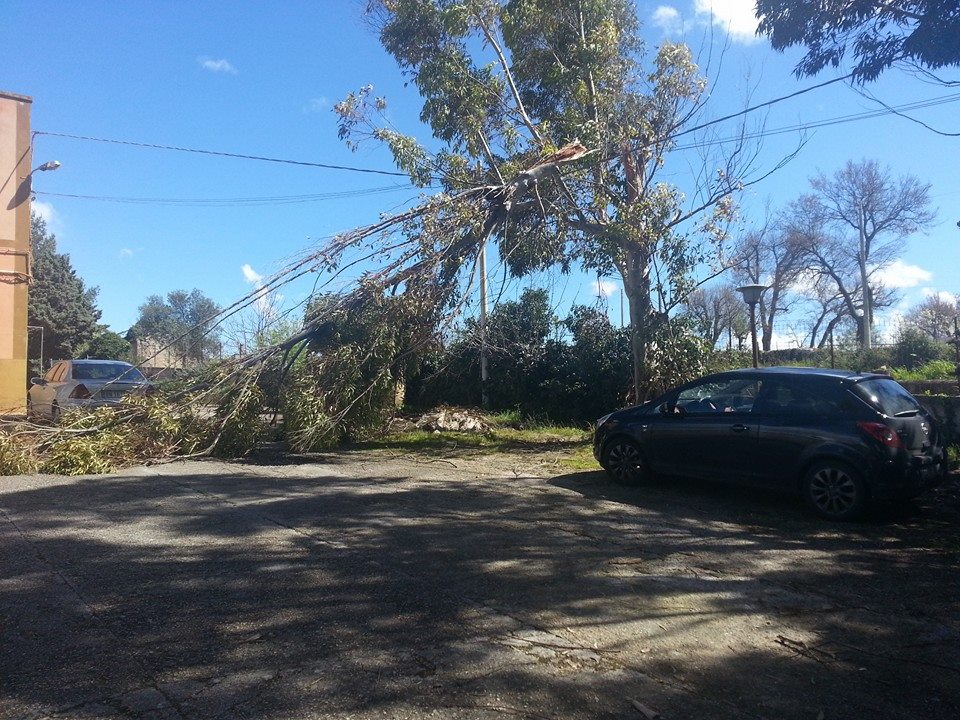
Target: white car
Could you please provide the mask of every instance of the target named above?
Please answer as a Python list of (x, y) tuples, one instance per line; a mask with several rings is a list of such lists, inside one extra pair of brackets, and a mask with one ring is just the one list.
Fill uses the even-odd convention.
[(64, 360), (58, 362), (41, 378), (32, 378), (28, 396), (28, 414), (32, 416), (44, 416), (57, 420), (63, 411), (73, 407), (95, 407), (119, 402), (124, 395), (132, 391), (145, 391), (153, 386), (137, 368), (126, 362), (109, 360)]

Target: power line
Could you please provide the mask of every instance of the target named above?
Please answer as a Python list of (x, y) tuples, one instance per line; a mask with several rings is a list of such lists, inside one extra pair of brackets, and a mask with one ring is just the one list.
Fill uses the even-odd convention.
[(773, 105), (820, 88), (851, 78), (853, 73), (829, 80), (764, 102), (744, 109), (738, 112), (734, 113), (709, 121), (700, 124), (677, 133), (672, 136), (674, 138), (682, 136), (727, 120), (742, 116), (759, 109)]
[[(34, 131), (33, 136), (39, 135), (113, 144), (207, 155), (322, 168), (399, 177), (410, 177), (407, 173), (346, 166), (332, 164), (227, 152), (143, 142), (105, 138), (47, 131)], [(674, 139), (707, 127), (735, 118), (852, 77), (852, 73), (847, 75), (829, 80), (759, 104), (678, 132), (668, 139)]]
[(866, 111), (822, 120), (754, 132), (724, 139), (718, 139), (706, 140), (675, 147), (674, 150), (694, 149), (744, 140), (758, 139), (770, 136), (814, 129), (861, 120), (871, 119), (891, 114), (901, 114), (901, 112), (926, 108), (954, 102), (960, 100), (960, 93), (956, 93), (892, 107), (888, 106), (883, 109)]
[(408, 190), (410, 186), (397, 184), (390, 186), (305, 195), (226, 198), (159, 198), (88, 195), (35, 191), (37, 195), (130, 204), (139, 204), (198, 207), (255, 206), (292, 204), (313, 202), (386, 193), (398, 190)]
[(63, 133), (42, 131), (35, 131), (33, 135), (56, 137), (130, 146), (190, 153), (214, 156), (234, 158), (303, 166), (400, 177), (409, 177), (407, 173), (354, 167), (323, 163), (226, 152), (142, 142), (104, 138)]
[[(752, 140), (780, 134), (791, 133), (893, 114), (899, 115), (903, 112), (920, 109), (957, 101), (960, 97), (959, 93), (891, 107), (885, 105), (883, 109), (863, 112), (817, 121), (750, 133), (724, 139), (711, 139), (675, 147), (675, 151), (719, 145), (740, 140)], [(182, 152), (296, 165), (408, 178), (408, 173), (296, 160), (158, 144), (43, 131), (35, 131), (33, 135), (41, 135)], [(60, 196), (116, 202), (166, 204), (174, 205), (205, 204), (277, 204), (332, 199), (339, 195), (332, 193), (315, 196), (294, 196), (290, 197), (210, 200), (131, 198), (99, 196), (65, 195)], [(852, 75), (846, 75), (765, 102), (673, 134), (669, 139), (675, 139), (699, 130), (849, 78)], [(388, 191), (402, 186), (393, 186), (389, 188), (378, 188), (356, 192), (361, 195)], [(49, 196), (55, 193), (41, 193)]]

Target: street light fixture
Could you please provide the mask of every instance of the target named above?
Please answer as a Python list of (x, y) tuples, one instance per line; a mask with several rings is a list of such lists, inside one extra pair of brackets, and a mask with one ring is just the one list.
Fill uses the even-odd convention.
[(31, 171), (30, 175), (31, 175), (37, 172), (53, 171), (61, 167), (61, 163), (57, 160), (53, 160), (44, 163)]
[(763, 293), (769, 286), (757, 284), (750, 284), (737, 288), (737, 291), (741, 293), (745, 302), (747, 303), (750, 309), (750, 326), (752, 342), (752, 363), (754, 368), (757, 368), (759, 363), (759, 351), (757, 339), (756, 324), (756, 305), (760, 300)]

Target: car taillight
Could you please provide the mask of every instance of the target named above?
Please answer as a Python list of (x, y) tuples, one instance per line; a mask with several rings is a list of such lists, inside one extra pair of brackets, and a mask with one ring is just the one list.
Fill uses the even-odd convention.
[(78, 384), (72, 391), (69, 396), (70, 398), (77, 399), (87, 399), (91, 397), (91, 394), (87, 388), (82, 384)]
[(898, 434), (885, 424), (881, 423), (861, 421), (857, 423), (858, 427), (872, 437), (880, 442), (884, 445), (893, 448), (903, 448), (904, 446), (902, 441)]

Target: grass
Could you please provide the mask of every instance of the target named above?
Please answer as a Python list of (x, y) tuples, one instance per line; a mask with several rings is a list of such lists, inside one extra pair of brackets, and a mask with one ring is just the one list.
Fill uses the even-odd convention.
[(490, 427), (489, 431), (481, 433), (442, 431), (410, 430), (391, 433), (375, 440), (362, 443), (358, 447), (369, 449), (389, 449), (420, 453), (429, 453), (439, 451), (469, 451), (479, 454), (493, 454), (501, 452), (543, 453), (543, 463), (570, 470), (591, 470), (600, 468), (592, 456), (591, 431), (578, 427), (544, 424), (515, 412), (503, 412), (484, 416)]

